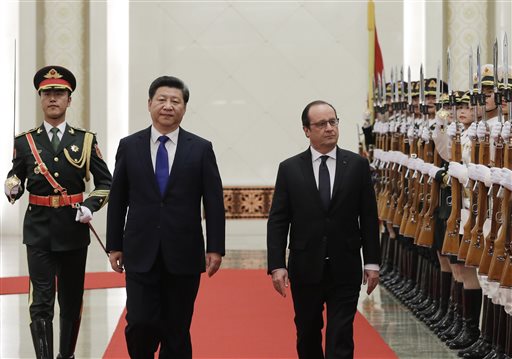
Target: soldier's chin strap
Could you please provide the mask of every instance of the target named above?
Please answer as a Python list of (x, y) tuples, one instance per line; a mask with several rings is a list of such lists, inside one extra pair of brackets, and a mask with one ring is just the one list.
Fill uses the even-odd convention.
[[(100, 238), (96, 231), (90, 222), (87, 223), (91, 231), (95, 237), (105, 253), (107, 253), (106, 254), (108, 258), (109, 254), (104, 244)], [(83, 213), (83, 211), (80, 204), (78, 203), (77, 203), (72, 206), (75, 208), (82, 213)]]

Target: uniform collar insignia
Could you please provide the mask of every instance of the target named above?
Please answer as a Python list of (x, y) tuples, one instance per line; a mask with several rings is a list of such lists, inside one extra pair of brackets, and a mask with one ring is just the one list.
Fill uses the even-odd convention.
[(71, 127), (69, 127), (68, 132), (73, 135), (75, 134), (75, 132), (73, 128)]
[(74, 152), (78, 152), (79, 151), (79, 147), (75, 145), (73, 145), (69, 148)]

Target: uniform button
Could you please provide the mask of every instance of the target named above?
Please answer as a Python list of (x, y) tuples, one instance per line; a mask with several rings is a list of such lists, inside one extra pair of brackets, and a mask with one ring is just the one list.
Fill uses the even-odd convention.
[(164, 206), (164, 203), (162, 201), (160, 205), (163, 209)]
[(59, 193), (59, 190), (58, 189), (54, 189), (54, 193), (57, 193), (55, 194)]
[(32, 209), (31, 205), (30, 207), (29, 205), (28, 210), (31, 211)]
[(322, 241), (326, 242), (327, 241), (327, 237), (325, 235), (322, 239)]
[(162, 227), (159, 225), (158, 224), (157, 229), (160, 229)]
[(59, 177), (59, 173), (57, 172), (55, 172), (54, 175), (54, 177)]
[(58, 157), (54, 157), (54, 161), (57, 162), (59, 161), (59, 158)]

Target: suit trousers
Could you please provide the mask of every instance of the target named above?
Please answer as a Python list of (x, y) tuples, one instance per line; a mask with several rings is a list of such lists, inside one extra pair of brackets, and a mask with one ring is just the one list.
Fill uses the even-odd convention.
[[(334, 279), (330, 270), (328, 260), (326, 260), (322, 281), (318, 283), (306, 284), (294, 282), (293, 278), (290, 278), (291, 290), (295, 313), (295, 323), (297, 331), (297, 351), (300, 359), (344, 359), (353, 358), (354, 353), (353, 332), (353, 323), (356, 311), (360, 288), (360, 284), (348, 283)], [(322, 347), (322, 329), (324, 325), (323, 312), (325, 304), (327, 311), (326, 316), (327, 322), (325, 356)]]
[(31, 320), (41, 319), (53, 321), (56, 283), (55, 278), (57, 278), (58, 296), (58, 300), (60, 308), (60, 317), (67, 320), (74, 322), (80, 319), (84, 289), (85, 268), (87, 255), (87, 247), (69, 251), (51, 251), (28, 245), (27, 246), (27, 257), (30, 280), (30, 303), (29, 308)]
[(200, 274), (174, 274), (168, 272), (160, 252), (155, 263), (149, 272), (126, 272), (127, 309), (125, 335), (129, 354), (131, 359), (145, 359), (154, 358), (154, 354), (160, 345), (159, 359), (192, 359), (192, 351), (190, 329), (195, 302), (200, 282)]

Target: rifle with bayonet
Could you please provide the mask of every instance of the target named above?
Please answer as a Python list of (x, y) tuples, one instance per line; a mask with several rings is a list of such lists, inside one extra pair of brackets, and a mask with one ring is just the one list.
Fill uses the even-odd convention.
[[(489, 269), (494, 253), (495, 247), (495, 243), (501, 223), (502, 210), (501, 206), (502, 202), (501, 196), (499, 196), (500, 187), (501, 187), (499, 183), (492, 183), (490, 191), (492, 194), (490, 205), (492, 208), (490, 212), (491, 214), (491, 225), (489, 233), (485, 238), (485, 244), (479, 267), (478, 274), (483, 275), (488, 275)], [(503, 121), (502, 109), (501, 107), (502, 97), (498, 83), (498, 43), (496, 38), (493, 49), (494, 82), (493, 86), (493, 90), (495, 98), (495, 102), (498, 107), (498, 120), (501, 125)], [(495, 142), (494, 166), (498, 168), (504, 167), (503, 166), (504, 144), (502, 136), (499, 134)]]
[[(475, 188), (475, 181), (469, 178), (468, 183), (470, 204), (469, 207), (469, 214), (463, 228), (463, 233), (459, 248), (458, 257), (458, 261), (466, 261), (471, 241), (471, 232), (474, 226), (478, 212), (477, 203), (478, 194)], [(477, 83), (477, 93), (474, 92), (474, 85), (470, 85), (470, 100), (473, 111), (473, 119), (475, 124), (478, 120), (478, 107), (481, 99), (482, 99), (481, 78), (480, 47), (478, 44), (477, 51), (477, 75), (476, 79)], [(475, 138), (471, 138), (471, 149), (470, 162), (476, 164), (478, 163), (480, 148), (480, 142)], [(484, 96), (484, 102), (485, 100), (485, 94)]]
[[(415, 168), (415, 172), (413, 176), (413, 181), (414, 191), (412, 195), (412, 202), (409, 211), (409, 216), (405, 225), (404, 234), (405, 237), (414, 238), (418, 224), (418, 217), (421, 209), (420, 202), (423, 195), (423, 175), (420, 168)], [(420, 111), (423, 115), (425, 117), (428, 110), (425, 105), (425, 84), (422, 64), (420, 67)], [(417, 146), (417, 151), (418, 157), (422, 157), (424, 153), (423, 146), (421, 139), (419, 138), (415, 143)], [(418, 164), (422, 162), (416, 160)]]
[[(425, 202), (424, 207), (426, 210), (422, 218), (420, 233), (418, 234), (417, 245), (430, 248), (433, 244), (434, 240), (435, 218), (435, 212), (439, 205), (440, 183), (430, 176), (427, 182), (430, 186), (430, 190)], [(433, 156), (432, 161), (433, 165), (437, 167), (441, 167), (441, 158), (438, 152), (435, 151), (433, 139), (430, 139), (426, 145), (426, 149), (428, 160)], [(440, 71), (440, 66), (438, 64), (436, 86), (436, 109), (441, 109), (441, 93), (440, 88), (441, 84)], [(450, 60), (449, 49), (448, 52), (448, 74), (450, 71)], [(451, 88), (451, 82), (449, 77), (449, 91)]]
[[(488, 207), (487, 190), (484, 181), (476, 181), (473, 192), (477, 186), (477, 193), (476, 216), (475, 223), (471, 231), (471, 241), (469, 246), (465, 263), (466, 267), (478, 267), (483, 253), (484, 241), (484, 234), (483, 230), (484, 224), (487, 218)], [(482, 111), (482, 120), (487, 129), (485, 136), (483, 138), (479, 138), (479, 156), (478, 163), (483, 166), (489, 165), (490, 159), (490, 138), (488, 128), (486, 121), (486, 110), (485, 112), (486, 98), (485, 93), (482, 92), (481, 87), (481, 71), (479, 66), (477, 70), (479, 74), (479, 104), (483, 110)]]
[[(446, 229), (441, 253), (445, 255), (457, 255), (459, 252), (459, 234), (461, 221), (462, 199), (462, 195), (463, 187), (457, 178), (451, 176), (450, 180), (451, 184), (451, 211), (446, 223)], [(449, 102), (451, 107), (453, 120), (456, 125), (456, 133), (451, 142), (451, 161), (461, 164), (462, 158), (461, 135), (457, 116), (456, 101), (453, 89), (451, 87), (451, 81), (449, 83)], [(469, 56), (469, 88), (473, 88), (473, 68), (472, 49)], [(451, 80), (451, 69), (449, 67), (448, 72), (449, 79)]]

